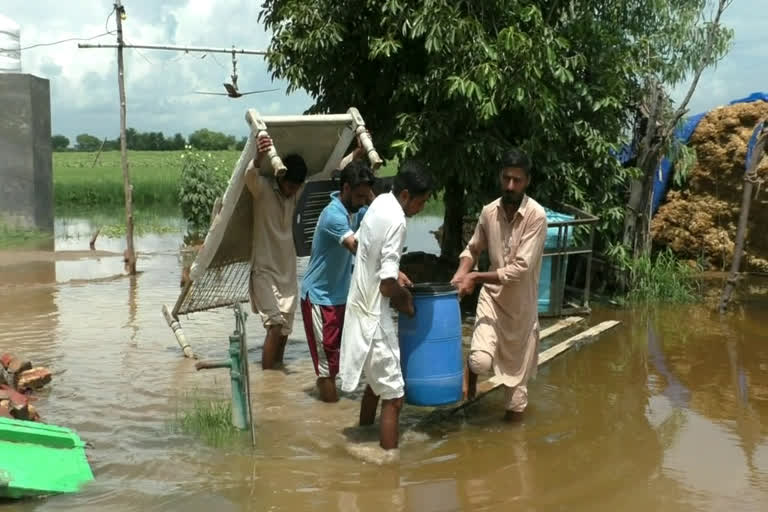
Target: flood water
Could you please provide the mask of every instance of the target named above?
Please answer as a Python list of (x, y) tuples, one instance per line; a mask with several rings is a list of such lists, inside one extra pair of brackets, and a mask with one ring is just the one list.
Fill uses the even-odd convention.
[[(313, 396), (314, 376), (299, 314), (286, 353), (287, 372), (262, 373), (258, 366), (263, 330), (254, 314), (248, 320), (253, 401), (258, 445), (252, 449), (248, 437), (219, 449), (171, 427), (190, 393), (228, 398), (229, 378), (226, 370), (195, 371), (193, 361), (185, 360), (161, 314), (161, 304), (173, 305), (179, 293), (181, 234), (141, 236), (138, 277), (111, 277), (122, 272), (121, 256), (69, 261), (24, 262), (0, 267), (0, 351), (11, 350), (55, 372), (36, 404), (45, 421), (73, 428), (86, 441), (95, 481), (78, 494), (0, 505), (1, 511), (94, 510), (244, 511), (248, 510), (435, 511), (474, 510), (667, 511), (766, 510), (768, 502), (768, 332), (760, 319), (768, 312), (767, 281), (754, 280), (741, 287), (752, 293), (725, 319), (700, 306), (659, 308), (650, 312), (595, 308), (587, 324), (615, 318), (623, 323), (590, 345), (564, 354), (541, 369), (529, 389), (531, 404), (520, 424), (501, 423), (501, 396), (492, 396), (469, 408), (466, 415), (420, 427), (428, 409), (406, 406), (401, 421), (400, 461), (383, 466), (361, 461), (348, 453), (349, 445), (376, 438), (376, 432), (356, 429), (360, 393), (344, 396), (338, 404), (322, 404)], [(205, 358), (224, 358), (234, 320), (230, 309), (182, 317), (182, 323), (195, 351)], [(58, 224), (57, 250), (86, 249), (92, 228), (75, 218)], [(430, 219), (414, 219), (407, 244), (410, 250), (433, 251)], [(122, 251), (123, 241), (99, 238), (98, 249)]]

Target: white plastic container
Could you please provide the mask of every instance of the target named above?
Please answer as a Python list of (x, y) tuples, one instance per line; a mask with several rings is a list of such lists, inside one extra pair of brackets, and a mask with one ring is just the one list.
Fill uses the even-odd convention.
[(22, 71), (21, 64), (20, 39), (20, 26), (15, 22), (9, 18), (0, 14), (0, 73), (19, 73)]

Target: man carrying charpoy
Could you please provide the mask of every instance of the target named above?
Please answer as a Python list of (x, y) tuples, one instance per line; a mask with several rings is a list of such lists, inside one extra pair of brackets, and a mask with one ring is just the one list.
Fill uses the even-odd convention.
[[(308, 168), (303, 158), (297, 154), (289, 154), (282, 159), (287, 171), (283, 176), (264, 175), (259, 171), (272, 145), (270, 136), (262, 135), (257, 138), (258, 150), (256, 158), (250, 162), (245, 174), (245, 182), (253, 197), (253, 239), (251, 251), (251, 269), (249, 283), (250, 298), (253, 311), (260, 314), (264, 328), (267, 332), (262, 352), (262, 369), (274, 369), (282, 365), (287, 336), (291, 333), (298, 299), (297, 272), (297, 259), (293, 237), (293, 219), (296, 207), (304, 186)], [(311, 179), (324, 179), (326, 175), (316, 175)]]

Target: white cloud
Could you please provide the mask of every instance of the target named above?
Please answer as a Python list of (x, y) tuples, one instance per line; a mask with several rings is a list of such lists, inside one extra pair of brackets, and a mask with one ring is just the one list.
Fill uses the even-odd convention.
[[(259, 56), (238, 56), (239, 87), (243, 90), (265, 89), (279, 87), (280, 91), (234, 99), (218, 96), (196, 95), (194, 91), (223, 91), (222, 82), (230, 80), (230, 56), (226, 54), (205, 55), (146, 50), (125, 50), (128, 125), (138, 129), (187, 134), (203, 126), (237, 135), (247, 134), (243, 113), (250, 106), (268, 113), (300, 113), (312, 103), (304, 92), (285, 96), (286, 83), (272, 83), (263, 58)], [(22, 52), (23, 71), (50, 78), (51, 87), (53, 130), (71, 136), (84, 132), (115, 138), (119, 124), (116, 60), (115, 51), (106, 49), (78, 49), (76, 41), (54, 46), (40, 47)], [(261, 2), (245, 0), (126, 0), (125, 38), (129, 42), (224, 47), (266, 48), (270, 36), (257, 21)], [(768, 67), (762, 65), (768, 46), (764, 33), (768, 23), (766, 0), (737, 0), (726, 13), (723, 20), (736, 31), (733, 50), (717, 67), (705, 73), (689, 107), (692, 112), (700, 112), (755, 91), (768, 90)], [(34, 0), (3, 2), (0, 12), (18, 22), (22, 28), (22, 46), (74, 37), (89, 37), (105, 31), (105, 22), (113, 0)], [(687, 83), (673, 91), (679, 101), (687, 90)], [(114, 43), (114, 35), (91, 41)], [(109, 27), (114, 29), (115, 21), (112, 16)]]
[[(304, 93), (285, 95), (286, 84), (272, 81), (263, 57), (238, 55), (238, 85), (241, 90), (281, 88), (279, 91), (233, 99), (222, 96), (197, 95), (195, 91), (225, 92), (222, 83), (230, 81), (231, 55), (126, 49), (124, 53), (128, 125), (141, 130), (188, 134), (202, 126), (241, 136), (247, 134), (244, 113), (249, 106), (270, 113), (300, 113), (312, 103)], [(86, 132), (99, 136), (116, 137), (119, 127), (116, 51), (112, 49), (80, 49), (75, 41), (25, 50), (22, 56), (23, 72), (49, 78), (51, 89), (53, 131), (71, 137)], [(260, 3), (246, 0), (167, 0), (161, 3), (154, 0), (130, 0), (124, 3), (128, 19), (123, 23), (126, 42), (130, 44), (164, 44), (229, 48), (234, 44), (240, 48), (265, 49), (270, 37), (257, 21)], [(21, 25), (22, 47), (76, 37), (89, 37), (105, 32), (105, 22), (112, 6), (111, 0), (47, 1), (5, 4), (0, 11)], [(115, 34), (88, 41), (94, 43), (115, 43)], [(115, 30), (115, 19), (113, 15), (109, 20), (109, 30)]]

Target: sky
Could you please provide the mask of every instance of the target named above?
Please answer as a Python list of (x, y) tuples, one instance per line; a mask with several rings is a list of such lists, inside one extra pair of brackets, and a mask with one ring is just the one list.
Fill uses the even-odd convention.
[[(299, 114), (312, 104), (311, 97), (300, 91), (287, 96), (285, 82), (273, 81), (262, 56), (238, 56), (238, 85), (241, 90), (279, 88), (278, 91), (232, 99), (222, 96), (197, 95), (194, 91), (223, 92), (222, 83), (230, 80), (231, 55), (125, 49), (127, 125), (142, 131), (161, 131), (169, 135), (179, 132), (186, 135), (202, 127), (244, 137), (248, 132), (244, 117), (247, 108), (255, 108), (263, 114)], [(115, 49), (80, 49), (75, 41), (56, 45), (33, 48), (22, 52), (22, 71), (50, 79), (53, 133), (66, 135), (72, 140), (79, 133), (116, 137), (119, 130), (119, 110)], [(266, 49), (270, 36), (257, 19), (261, 2), (250, 0), (124, 0), (127, 18), (124, 24), (124, 36), (128, 44), (159, 44), (256, 49)], [(735, 0), (722, 20), (736, 32), (731, 51), (716, 67), (705, 72), (689, 107), (692, 113), (702, 112), (757, 91), (768, 91), (768, 35), (768, 0)], [(0, 12), (21, 25), (21, 47), (76, 37), (86, 38), (102, 34), (112, 6), (112, 0), (2, 0)], [(674, 89), (673, 97), (678, 100), (686, 93), (687, 83)], [(107, 35), (87, 42), (115, 43), (115, 35)], [(115, 19), (113, 15), (109, 20), (109, 30), (115, 30)]]

